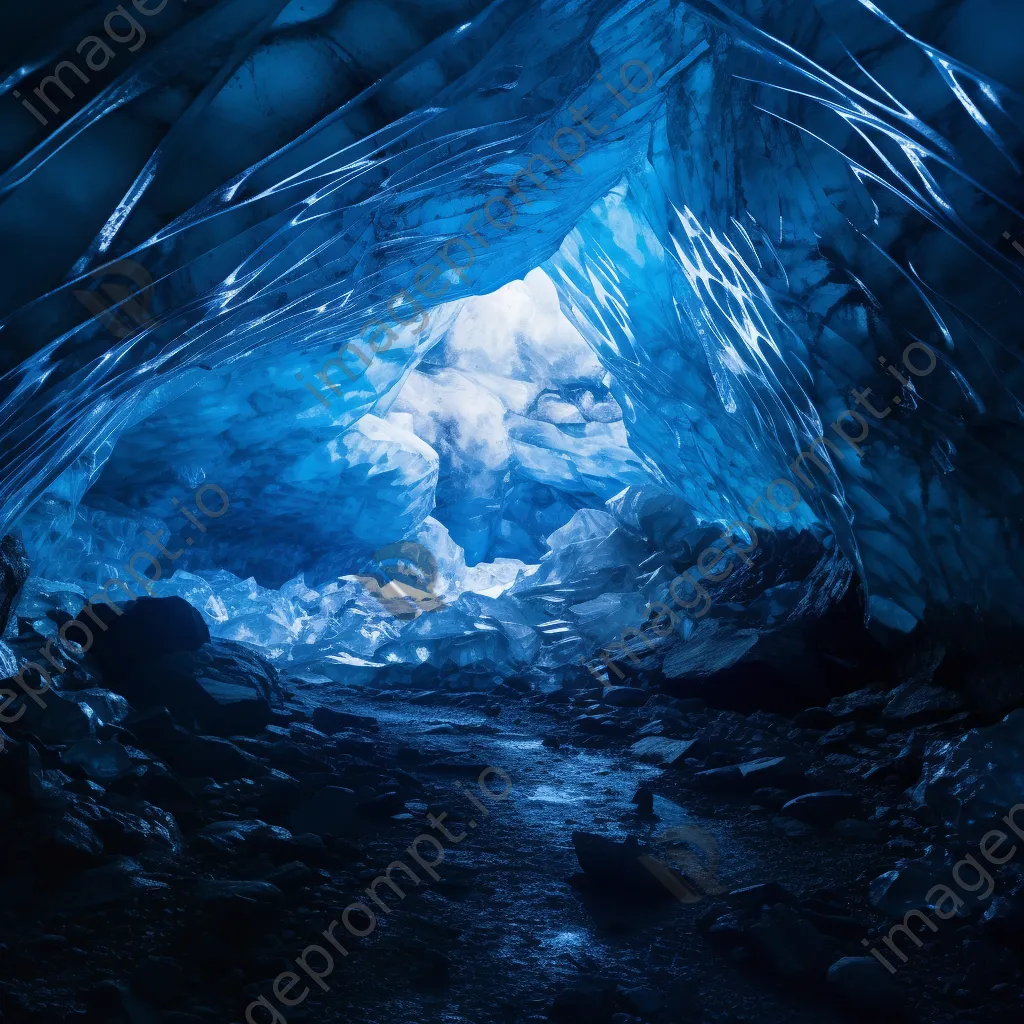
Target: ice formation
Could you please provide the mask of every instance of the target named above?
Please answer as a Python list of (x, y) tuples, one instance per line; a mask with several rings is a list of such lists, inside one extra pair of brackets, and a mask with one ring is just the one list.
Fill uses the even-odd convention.
[[(824, 0), (812, 5), (729, 0), (444, 0), (412, 4), (295, 0), (168, 1), (147, 23), (148, 41), (98, 73), (43, 124), (8, 94), (0, 112), (6, 156), (0, 226), (8, 235), (31, 217), (40, 255), (12, 258), (1, 281), (0, 504), (4, 528), (22, 531), (34, 568), (18, 614), (52, 634), (47, 608), (74, 609), (156, 535), (178, 555), (151, 588), (192, 600), (216, 635), (262, 645), (284, 661), (335, 665), (341, 671), (449, 663), (499, 675), (572, 663), (643, 618), (653, 589), (644, 562), (711, 523), (750, 520), (815, 532), (860, 571), (876, 622), (907, 631), (934, 606), (1024, 607), (1019, 536), (1021, 371), (1013, 334), (1021, 322), (1024, 264), (1014, 247), (1023, 154), (1019, 6), (997, 5), (1002, 31), (985, 30), (969, 5)], [(404, 542), (430, 551), (436, 607), (399, 616), (380, 596), (379, 551)], [(72, 42), (41, 34), (35, 21), (56, 17), (59, 4), (18, 12), (13, 38), (24, 45), (2, 88), (27, 90)], [(177, 507), (205, 483), (224, 490), (231, 510), (193, 538)]]

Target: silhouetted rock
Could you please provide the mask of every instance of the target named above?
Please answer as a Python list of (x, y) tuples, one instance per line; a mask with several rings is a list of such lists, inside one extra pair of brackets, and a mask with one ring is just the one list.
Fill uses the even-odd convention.
[(379, 727), (377, 720), (372, 717), (349, 713), (327, 707), (319, 706), (314, 709), (312, 716), (312, 723), (318, 729), (326, 733), (333, 733), (352, 728), (372, 731), (376, 731)]
[(672, 899), (673, 893), (665, 881), (674, 881), (683, 886), (677, 873), (631, 836), (622, 843), (588, 832), (573, 832), (572, 839), (578, 861), (592, 892), (596, 895), (612, 898), (630, 896), (651, 899)]
[(355, 793), (351, 789), (337, 786), (329, 786), (322, 789), (297, 808), (290, 819), (290, 824), (294, 832), (309, 832), (319, 835), (347, 836), (353, 830), (357, 814)]
[(795, 818), (816, 825), (831, 825), (841, 820), (854, 817), (859, 809), (859, 802), (853, 794), (840, 791), (821, 791), (803, 794), (787, 802), (781, 809), (781, 815)]
[(119, 678), (111, 682), (112, 688), (125, 696), (137, 711), (159, 706), (166, 707), (179, 725), (195, 731), (223, 737), (257, 733), (270, 723), (272, 716), (269, 698), (278, 686), (278, 674), (268, 660), (239, 644), (216, 639), (196, 649), (166, 654), (153, 660), (131, 678)]
[(24, 546), (19, 538), (10, 534), (4, 536), (0, 542), (0, 636), (4, 631), (12, 608), (22, 587), (28, 578), (30, 571), (30, 567)]
[(640, 760), (647, 761), (666, 766), (678, 765), (688, 756), (697, 741), (693, 740), (678, 740), (661, 737), (651, 736), (640, 740), (632, 745), (631, 750)]
[(873, 957), (844, 957), (836, 962), (829, 968), (827, 976), (829, 985), (846, 1006), (881, 1014), (884, 1018), (896, 1015), (903, 1005), (904, 999), (902, 989), (881, 963)]
[(195, 651), (210, 640), (209, 630), (199, 612), (181, 597), (156, 598), (142, 597), (130, 603), (122, 612), (101, 601), (93, 607), (93, 614), (105, 623), (107, 629), (92, 628), (94, 639), (90, 653), (109, 682), (133, 682), (161, 657), (170, 654)]
[(599, 1024), (610, 1021), (616, 1007), (615, 1003), (616, 985), (614, 981), (585, 977), (579, 979), (571, 986), (558, 993), (550, 1010), (551, 1019), (569, 1024)]

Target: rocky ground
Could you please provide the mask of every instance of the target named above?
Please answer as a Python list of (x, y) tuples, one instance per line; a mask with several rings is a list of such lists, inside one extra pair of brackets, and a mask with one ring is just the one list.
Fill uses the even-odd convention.
[[(911, 795), (928, 743), (961, 735), (971, 723), (958, 695), (924, 684), (860, 691), (793, 715), (717, 710), (642, 687), (601, 688), (587, 675), (549, 693), (518, 679), (478, 693), (454, 676), (430, 689), (348, 687), (325, 678), (284, 676), (240, 645), (204, 641), (188, 652), (161, 652), (144, 684), (79, 665), (6, 731), (1, 763), (5, 896), (0, 911), (2, 1021), (156, 1024), (335, 1019), (363, 1024), (556, 1020), (571, 1022), (835, 1021), (892, 1018), (930, 1022), (1020, 1019), (1024, 904), (1015, 861), (993, 870), (994, 896), (966, 903), (961, 916), (897, 941), (908, 957), (893, 977), (867, 953), (902, 917), (901, 893), (923, 870), (928, 884), (947, 882), (962, 839)], [(329, 971), (315, 952), (305, 955), (311, 971), (289, 986), (279, 978), (332, 925), (396, 859), (419, 871), (420, 885), (402, 884), (403, 898), (383, 887), (377, 927), (363, 939), (336, 930), (345, 948)], [(432, 880), (408, 849), (424, 833), (440, 838), (443, 855)]]

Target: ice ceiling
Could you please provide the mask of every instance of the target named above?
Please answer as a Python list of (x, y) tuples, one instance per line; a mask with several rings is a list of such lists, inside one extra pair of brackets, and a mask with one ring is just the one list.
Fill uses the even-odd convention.
[[(933, 606), (1022, 609), (1020, 329), (1024, 262), (1020, 255), (1024, 6), (1005, 0), (808, 0), (802, 2), (627, 0), (169, 0), (145, 22), (146, 42), (114, 56), (43, 125), (8, 94), (0, 105), (5, 273), (2, 277), (2, 526), (22, 530), (34, 568), (22, 615), (58, 600), (70, 611), (161, 528), (181, 534), (173, 503), (207, 481), (224, 490), (232, 506), (153, 588), (193, 600), (217, 635), (250, 640), (298, 663), (329, 655), (346, 666), (443, 656), (504, 671), (537, 661), (571, 661), (643, 616), (641, 519), (657, 508), (660, 535), (738, 518), (823, 434), (837, 443), (789, 512), (758, 505), (767, 521), (833, 538), (863, 579), (876, 620), (906, 631)], [(461, 269), (448, 269), (425, 331), (412, 323), (323, 403), (301, 384), (390, 307), (416, 276), (538, 152), (557, 166)], [(66, 2), (12, 12), (3, 90), (27, 93), (111, 8)], [(375, 550), (413, 540), (436, 560), (438, 609), (415, 618), (397, 618), (356, 579)], [(900, 399), (855, 453), (829, 426), (869, 387), (879, 408)], [(80, 297), (104, 284), (125, 313), (142, 305), (152, 318), (128, 335)], [(933, 350), (938, 365), (927, 377), (886, 375), (913, 342)], [(652, 86), (622, 95), (626, 62), (651, 68)]]

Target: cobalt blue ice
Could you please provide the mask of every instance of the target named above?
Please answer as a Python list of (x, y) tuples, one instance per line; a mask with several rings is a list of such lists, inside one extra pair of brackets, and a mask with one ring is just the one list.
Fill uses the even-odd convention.
[[(213, 635), (257, 644), (280, 662), (370, 679), (380, 667), (453, 664), (494, 676), (574, 664), (641, 624), (668, 595), (675, 569), (656, 556), (732, 523), (755, 567), (769, 534), (802, 533), (822, 566), (800, 583), (778, 578), (752, 609), (726, 601), (709, 614), (766, 623), (809, 596), (825, 604), (859, 576), (873, 627), (899, 636), (934, 609), (995, 608), (1019, 620), (1024, 601), (1021, 330), (1023, 326), (1024, 6), (1014, 2), (663, 0), (436, 0), (401, 19), (386, 5), (307, 0), (227, 0), (219, 4), (151, 1), (133, 15), (147, 34), (42, 85), (85, 32), (43, 6), (10, 14), (0, 112), (4, 157), (0, 234), (36, 239), (31, 252), (5, 247), (1, 283), (0, 533), (21, 532), (33, 571), (17, 613), (51, 636), (47, 607), (74, 613), (108, 578), (124, 578), (132, 553), (146, 547), (156, 558), (133, 562), (156, 595), (182, 595), (200, 610)], [(433, 607), (403, 616), (365, 584), (376, 551), (404, 542), (434, 559)], [(231, 507), (199, 530), (185, 516), (204, 482), (223, 490)], [(681, 614), (673, 628), (686, 640), (695, 626)]]

